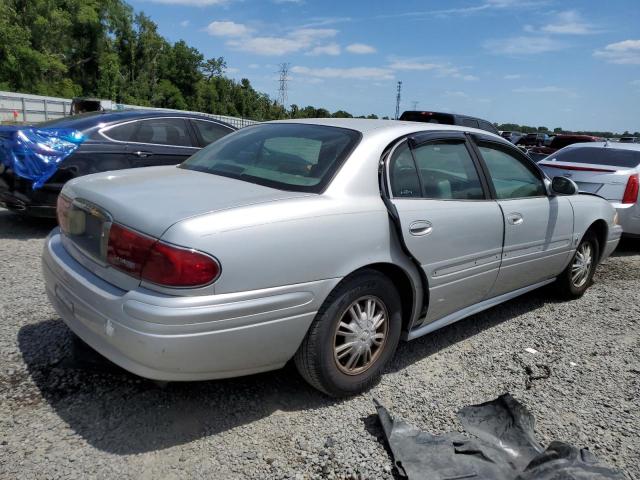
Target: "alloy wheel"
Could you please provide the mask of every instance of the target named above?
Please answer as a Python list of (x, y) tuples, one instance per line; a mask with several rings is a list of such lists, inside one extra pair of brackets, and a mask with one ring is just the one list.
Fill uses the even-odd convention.
[(593, 262), (593, 249), (590, 243), (584, 242), (578, 249), (575, 254), (571, 269), (571, 279), (575, 288), (581, 288), (588, 280)]

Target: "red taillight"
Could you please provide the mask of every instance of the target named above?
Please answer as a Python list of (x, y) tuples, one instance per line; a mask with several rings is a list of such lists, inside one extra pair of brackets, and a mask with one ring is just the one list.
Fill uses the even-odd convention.
[(631, 204), (636, 203), (638, 199), (639, 187), (639, 174), (634, 174), (629, 177), (625, 190), (622, 201), (623, 204)]
[(140, 278), (143, 267), (151, 249), (157, 240), (142, 235), (121, 226), (117, 224), (113, 224), (110, 229), (107, 251), (107, 262), (114, 267), (131, 275)]
[(60, 227), (62, 231), (67, 232), (69, 231), (69, 211), (72, 205), (72, 201), (66, 197), (61, 194), (57, 196), (56, 212), (57, 220)]
[(220, 267), (217, 261), (209, 256), (194, 250), (176, 247), (158, 242), (153, 246), (142, 271), (142, 278), (155, 284), (178, 287), (191, 287), (209, 284), (217, 278), (220, 272)]
[(212, 257), (194, 250), (170, 245), (140, 234), (114, 223), (110, 230), (107, 252), (107, 260), (110, 265), (135, 277), (160, 285), (172, 287), (194, 287), (206, 285), (216, 280), (221, 270), (219, 263)]

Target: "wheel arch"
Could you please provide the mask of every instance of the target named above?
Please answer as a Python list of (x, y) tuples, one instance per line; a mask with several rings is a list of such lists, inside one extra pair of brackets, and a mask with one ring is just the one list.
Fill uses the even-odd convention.
[(607, 222), (602, 219), (597, 219), (589, 226), (585, 232), (585, 236), (589, 233), (594, 233), (598, 242), (599, 250), (599, 255), (598, 262), (603, 254), (607, 242), (608, 234), (608, 226)]
[(417, 272), (411, 273), (408, 270), (397, 264), (388, 262), (377, 262), (361, 266), (344, 277), (345, 279), (364, 270), (373, 270), (382, 274), (391, 280), (396, 288), (401, 299), (402, 311), (402, 328), (403, 332), (409, 331), (414, 323), (418, 320), (423, 309), (426, 306), (428, 289), (422, 285), (422, 280)]

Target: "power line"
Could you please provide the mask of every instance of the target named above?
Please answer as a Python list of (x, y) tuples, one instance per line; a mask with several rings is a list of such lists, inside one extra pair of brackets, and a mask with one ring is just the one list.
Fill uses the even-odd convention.
[(397, 84), (396, 108), (395, 117), (396, 121), (399, 118), (400, 114), (400, 107), (401, 95), (402, 81), (398, 81)]
[(286, 105), (288, 101), (288, 95), (287, 91), (289, 78), (288, 76), (288, 72), (290, 64), (288, 63), (281, 63), (279, 66), (279, 82), (278, 97), (277, 101), (282, 107), (286, 109)]

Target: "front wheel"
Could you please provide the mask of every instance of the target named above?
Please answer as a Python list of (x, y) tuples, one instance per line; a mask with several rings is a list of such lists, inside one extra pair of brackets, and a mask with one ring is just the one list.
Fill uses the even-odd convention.
[(331, 396), (340, 397), (357, 394), (373, 386), (378, 380), (383, 370), (395, 352), (401, 333), (401, 301), (395, 286), (386, 276), (374, 270), (364, 270), (345, 279), (328, 297), (320, 309), (294, 359), (298, 370), (309, 384)]
[(571, 261), (565, 270), (558, 278), (558, 283), (561, 294), (568, 298), (578, 298), (582, 296), (591, 283), (599, 258), (599, 245), (596, 236), (589, 231), (584, 237), (578, 246)]

